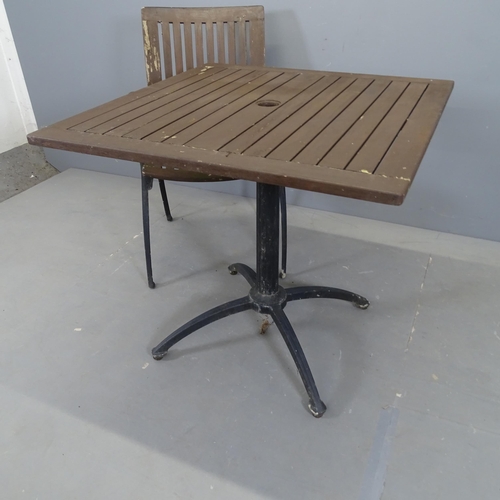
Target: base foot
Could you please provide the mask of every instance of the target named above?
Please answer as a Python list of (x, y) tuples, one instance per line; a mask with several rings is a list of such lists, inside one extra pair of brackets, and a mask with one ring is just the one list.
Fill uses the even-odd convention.
[(320, 404), (316, 405), (311, 400), (308, 405), (309, 410), (314, 417), (318, 418), (322, 417), (325, 412), (327, 408), (325, 404), (320, 400)]
[(353, 299), (352, 304), (356, 307), (360, 309), (366, 309), (369, 307), (370, 303), (367, 299), (361, 296), (358, 296), (354, 301)]
[(228, 267), (229, 271), (231, 275), (241, 274), (247, 281), (252, 288), (255, 284), (256, 280), (256, 275), (255, 271), (248, 266), (244, 264), (240, 263), (234, 263)]

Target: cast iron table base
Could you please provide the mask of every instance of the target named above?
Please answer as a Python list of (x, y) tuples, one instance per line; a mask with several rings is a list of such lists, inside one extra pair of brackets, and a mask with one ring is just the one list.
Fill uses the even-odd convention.
[(329, 298), (347, 301), (361, 309), (366, 309), (369, 305), (369, 300), (359, 295), (342, 289), (319, 286), (305, 286), (285, 288), (279, 285), (279, 186), (257, 183), (257, 273), (245, 264), (235, 263), (228, 267), (231, 274), (240, 274), (247, 280), (251, 287), (248, 295), (213, 308), (188, 322), (172, 333), (152, 350), (154, 360), (161, 360), (172, 346), (190, 334), (211, 323), (228, 316), (251, 309), (264, 314), (269, 314), (278, 328), (293, 358), (309, 397), (309, 409), (313, 416), (320, 418), (327, 408), (320, 397), (309, 365), (292, 326), (283, 310), (287, 303), (292, 301), (311, 298)]

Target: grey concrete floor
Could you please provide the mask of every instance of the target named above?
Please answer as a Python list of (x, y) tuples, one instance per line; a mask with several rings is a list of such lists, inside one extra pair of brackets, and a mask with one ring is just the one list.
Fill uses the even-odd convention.
[(227, 273), (227, 265), (236, 261), (254, 264), (254, 201), (180, 186), (169, 186), (174, 222), (166, 223), (158, 193), (152, 193), (153, 262), (157, 289), (148, 289), (144, 274), (139, 180), (78, 170), (69, 170), (0, 204), (1, 339), (0, 362), (0, 475), (3, 499), (299, 499), (384, 500), (500, 498), (500, 315), (497, 302), (500, 282), (500, 244), (295, 207), (289, 209), (290, 270), (284, 284), (316, 284), (343, 287), (365, 295), (373, 302), (366, 312), (336, 301), (312, 300), (289, 304), (286, 309), (309, 361), (328, 412), (319, 420), (307, 413), (304, 388), (277, 329), (272, 324), (265, 336), (258, 333), (262, 318), (250, 311), (205, 327), (176, 345), (162, 361), (153, 361), (149, 351), (167, 334), (202, 311), (248, 292), (244, 279)]
[(46, 161), (42, 148), (25, 144), (0, 154), (0, 202), (1, 202), (26, 190), (53, 176), (59, 172)]

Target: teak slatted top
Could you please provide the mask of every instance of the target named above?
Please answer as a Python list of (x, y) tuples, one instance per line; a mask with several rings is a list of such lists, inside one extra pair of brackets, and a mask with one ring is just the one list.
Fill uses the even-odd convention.
[(190, 70), (30, 134), (29, 142), (36, 145), (157, 165), (168, 165), (176, 168), (279, 185), (396, 205), (402, 203), (433, 134), (453, 87), (452, 81), (270, 68), (218, 64)]

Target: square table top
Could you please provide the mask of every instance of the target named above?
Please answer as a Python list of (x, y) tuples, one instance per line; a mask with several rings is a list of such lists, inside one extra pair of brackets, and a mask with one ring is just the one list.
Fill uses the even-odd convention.
[(167, 164), (175, 168), (308, 190), (395, 205), (402, 204), (453, 88), (453, 81), (246, 66), (215, 64), (192, 69), (32, 133), (27, 137), (30, 144), (162, 166)]

